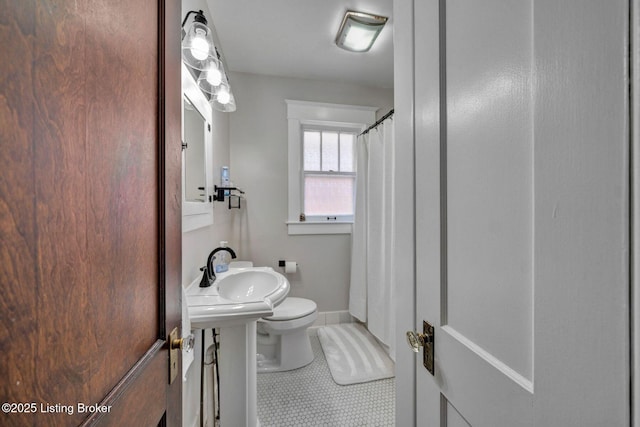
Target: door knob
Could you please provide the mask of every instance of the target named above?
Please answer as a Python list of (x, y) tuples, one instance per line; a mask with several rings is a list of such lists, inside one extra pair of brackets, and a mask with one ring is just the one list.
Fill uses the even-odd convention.
[(435, 344), (434, 339), (434, 327), (426, 321), (423, 321), (423, 333), (419, 333), (412, 331), (408, 331), (406, 334), (407, 341), (409, 346), (414, 352), (418, 353), (421, 347), (424, 347), (423, 356), (423, 366), (434, 376), (434, 348)]
[(195, 340), (194, 334), (191, 334), (186, 337), (172, 339), (171, 344), (171, 349), (177, 349), (184, 350), (189, 353), (193, 348)]
[(406, 334), (406, 338), (409, 346), (415, 353), (419, 352), (420, 348), (428, 344), (433, 342), (433, 336), (429, 334), (421, 333), (423, 334), (412, 331), (408, 331)]
[(177, 376), (179, 358), (180, 350), (184, 350), (188, 352), (192, 350), (195, 342), (194, 335), (191, 334), (183, 338), (178, 338), (179, 336), (178, 327), (175, 327), (169, 335), (167, 342), (169, 349), (169, 384), (172, 384)]

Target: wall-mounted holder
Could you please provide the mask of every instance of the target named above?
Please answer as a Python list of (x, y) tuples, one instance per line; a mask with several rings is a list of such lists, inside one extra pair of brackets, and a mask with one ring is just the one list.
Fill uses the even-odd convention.
[[(213, 196), (213, 200), (221, 202), (224, 202), (226, 197), (228, 197), (229, 209), (236, 208), (240, 209), (241, 205), (241, 201), (240, 201), (243, 197), (244, 191), (236, 187), (220, 187), (216, 185), (214, 188), (215, 195)], [(225, 192), (230, 192), (232, 191), (237, 191), (241, 195), (233, 194), (228, 194), (225, 196)], [(237, 204), (236, 202), (232, 203), (232, 198), (237, 199)]]
[(295, 274), (299, 265), (296, 261), (291, 261), (279, 260), (277, 265), (283, 269), (285, 274)]
[(228, 197), (228, 208), (231, 209), (241, 209), (241, 201), (244, 197), (240, 195), (230, 194)]

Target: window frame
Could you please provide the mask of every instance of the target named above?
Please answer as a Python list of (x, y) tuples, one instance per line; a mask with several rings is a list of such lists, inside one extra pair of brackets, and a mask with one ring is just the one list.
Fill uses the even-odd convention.
[(324, 220), (320, 221), (313, 218), (305, 221), (300, 221), (300, 215), (303, 211), (303, 188), (304, 171), (302, 147), (303, 139), (303, 129), (317, 127), (351, 130), (358, 134), (370, 124), (375, 122), (377, 107), (323, 103), (293, 100), (285, 100), (287, 107), (288, 129), (288, 217), (286, 222), (289, 235), (308, 234), (351, 234), (353, 219), (338, 218), (330, 221)]

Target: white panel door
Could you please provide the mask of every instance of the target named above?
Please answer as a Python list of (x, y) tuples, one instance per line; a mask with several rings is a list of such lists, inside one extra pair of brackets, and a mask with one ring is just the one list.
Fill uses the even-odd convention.
[(432, 0), (414, 2), (416, 235), (416, 330), (420, 331), (423, 319), (435, 326), (435, 376), (422, 367), (422, 357), (416, 357), (416, 424), (427, 426), (621, 426), (629, 424), (628, 361), (628, 201), (626, 63), (627, 2), (619, 0), (605, 2), (591, 1)]

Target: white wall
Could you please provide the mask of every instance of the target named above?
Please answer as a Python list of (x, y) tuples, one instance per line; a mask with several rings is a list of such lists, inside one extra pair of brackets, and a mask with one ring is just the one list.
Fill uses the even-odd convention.
[(277, 266), (280, 259), (295, 261), (299, 263), (298, 273), (288, 276), (291, 287), (290, 295), (313, 299), (318, 305), (319, 311), (335, 311), (347, 309), (350, 272), (350, 257), (351, 235), (316, 235), (288, 236), (286, 226), (288, 201), (287, 196), (288, 153), (286, 99), (379, 107), (378, 116), (384, 114), (393, 107), (393, 91), (358, 85), (240, 73), (231, 73), (231, 84), (237, 103), (237, 111), (230, 114), (231, 162), (231, 180), (246, 192), (246, 206), (240, 214), (232, 218), (233, 238), (238, 242), (239, 258), (253, 261), (255, 265), (271, 266), (280, 271)]

